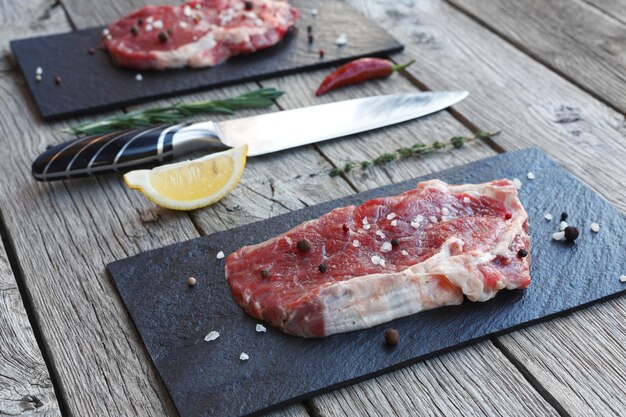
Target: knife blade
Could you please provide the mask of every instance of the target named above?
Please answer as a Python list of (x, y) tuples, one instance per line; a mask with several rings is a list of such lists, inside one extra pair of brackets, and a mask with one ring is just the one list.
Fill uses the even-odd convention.
[(48, 149), (35, 160), (32, 166), (33, 177), (41, 182), (118, 172), (162, 164), (188, 152), (201, 149), (211, 152), (248, 144), (248, 156), (256, 156), (379, 128), (421, 117), (444, 109), (464, 99), (469, 94), (464, 91), (428, 92), (374, 96), (307, 107), (218, 122), (187, 123), (136, 129), (79, 138)]

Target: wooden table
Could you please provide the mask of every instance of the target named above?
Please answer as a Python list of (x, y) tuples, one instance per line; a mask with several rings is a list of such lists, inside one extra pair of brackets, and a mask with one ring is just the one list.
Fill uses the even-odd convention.
[[(393, 58), (399, 62), (418, 60), (405, 74), (347, 89), (317, 100), (311, 93), (326, 71), (277, 78), (194, 95), (188, 100), (231, 96), (263, 86), (274, 86), (287, 91), (274, 110), (369, 95), (430, 89), (466, 89), (472, 96), (447, 112), (386, 129), (251, 160), (237, 189), (215, 206), (189, 213), (176, 213), (154, 207), (115, 176), (49, 184), (35, 183), (30, 174), (31, 160), (48, 146), (67, 139), (60, 129), (77, 121), (42, 123), (7, 48), (9, 39), (83, 28), (112, 20), (151, 0), (84, 1), (80, 0), (0, 0), (0, 31), (3, 53), (0, 63), (0, 140), (2, 144), (0, 190), (0, 415), (97, 416), (173, 416), (177, 415), (104, 268), (105, 263), (143, 251), (259, 220), (339, 197), (516, 149), (538, 145), (621, 210), (626, 210), (626, 3), (622, 0), (418, 0), (349, 0), (358, 10), (381, 24), (406, 45), (405, 53)], [(272, 414), (276, 416), (539, 415), (624, 415), (626, 408), (626, 298), (622, 297), (564, 317), (468, 347), (345, 389), (341, 389)], [(328, 171), (350, 160), (367, 158), (417, 142), (431, 142), (478, 130), (503, 130), (493, 141), (475, 142), (465, 148), (331, 178)]]

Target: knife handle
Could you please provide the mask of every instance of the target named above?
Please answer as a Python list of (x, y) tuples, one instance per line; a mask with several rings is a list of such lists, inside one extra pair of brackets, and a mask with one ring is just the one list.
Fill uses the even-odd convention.
[(82, 137), (50, 148), (43, 153), (33, 162), (32, 171), (34, 178), (39, 181), (50, 181), (119, 172), (124, 172), (134, 169), (152, 167), (172, 160), (175, 155), (174, 147), (178, 154), (202, 147), (208, 142), (219, 144), (212, 122), (202, 123), (202, 128), (194, 128), (191, 124), (164, 125), (147, 128), (132, 129), (105, 134)]

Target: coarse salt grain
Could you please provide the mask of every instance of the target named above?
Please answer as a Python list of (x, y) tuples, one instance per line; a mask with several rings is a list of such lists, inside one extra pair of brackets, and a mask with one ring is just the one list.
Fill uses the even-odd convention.
[(256, 332), (265, 332), (267, 331), (266, 327), (261, 324), (256, 324), (256, 329), (255, 327)]
[(352, 245), (354, 247), (358, 247), (360, 246), (360, 242), (357, 240), (353, 240)]
[(144, 29), (146, 30), (144, 31), (152, 31), (153, 27), (151, 24), (147, 24)]
[(464, 203), (470, 203), (471, 201), (468, 197), (464, 197), (463, 200)]
[(397, 220), (393, 220), (390, 222), (391, 226), (396, 227), (397, 225)]
[(371, 257), (371, 261), (374, 265), (378, 265), (382, 262), (381, 261), (382, 258), (376, 255), (375, 255)]
[(242, 352), (239, 357), (240, 360), (243, 361), (247, 361), (249, 359), (249, 355), (244, 352)]
[(109, 29), (107, 28), (106, 28), (102, 31), (102, 35), (105, 36), (109, 35), (110, 33)]
[(567, 222), (563, 221), (561, 221), (559, 226), (559, 230), (562, 231), (564, 231), (568, 226)]
[(153, 27), (156, 29), (161, 29), (163, 28), (163, 24), (162, 20), (158, 20), (153, 23)]
[(410, 254), (405, 250), (402, 250), (401, 253), (402, 255), (407, 256)]
[(384, 242), (381, 247), (380, 250), (381, 252), (386, 253), (391, 251), (392, 250), (392, 246), (390, 242)]
[(215, 331), (211, 331), (205, 336), (204, 340), (207, 342), (209, 342), (215, 340), (220, 336), (219, 332)]
[(179, 24), (180, 27), (184, 29), (188, 27), (188, 26), (187, 22), (183, 21), (180, 21)]
[(599, 232), (600, 228), (600, 225), (597, 223), (593, 222), (590, 227), (592, 231), (596, 233)]
[(43, 70), (42, 67), (38, 66), (36, 69), (35, 73), (38, 75), (42, 75), (43, 74)]
[(217, 259), (222, 259), (226, 256), (225, 255), (223, 251), (219, 251), (216, 256)]
[(183, 9), (183, 14), (188, 17), (190, 17), (192, 13), (191, 7), (189, 5), (185, 5)]
[(362, 221), (362, 223), (365, 224), (363, 225), (368, 224), (368, 220), (367, 217), (364, 217)]
[(411, 223), (411, 225), (412, 227), (418, 229), (422, 222), (423, 222), (424, 218), (422, 215), (418, 215)]
[(363, 227), (364, 230), (369, 230), (371, 226), (368, 224), (364, 224)]
[(530, 172), (527, 173), (527, 178), (530, 180), (534, 180), (535, 178), (535, 177), (534, 173)]
[(563, 239), (565, 234), (564, 231), (559, 231), (561, 232), (556, 232), (552, 234), (552, 239), (556, 240), (558, 241)]
[(387, 219), (389, 220), (393, 220), (397, 215), (395, 213), (391, 213), (387, 215)]
[(622, 275), (619, 277), (619, 281), (623, 283), (625, 283), (626, 281), (626, 275)]
[(553, 219), (553, 216), (549, 213), (545, 213), (544, 216), (545, 219), (549, 221)]
[(143, 79), (143, 78), (142, 74), (139, 73), (135, 75), (135, 79), (138, 81), (142, 81)]
[(348, 40), (346, 34), (340, 34), (335, 41), (336, 44), (340, 46), (346, 45)]
[(429, 216), (429, 221), (432, 223), (437, 223), (437, 221), (438, 221), (436, 216)]
[(146, 18), (146, 22), (148, 23), (152, 23), (154, 21), (154, 17), (152, 16), (150, 16)]
[(447, 207), (443, 207), (442, 210), (442, 214), (445, 216), (449, 216), (450, 214), (450, 212), (448, 208)]
[(518, 178), (514, 178), (512, 182), (515, 187), (517, 190), (521, 189), (522, 185), (522, 183)]
[(381, 258), (380, 261), (380, 265), (384, 267), (386, 263), (385, 259), (383, 258)]
[(386, 235), (380, 230), (378, 230), (374, 233), (378, 236), (383, 239), (387, 238), (386, 237)]

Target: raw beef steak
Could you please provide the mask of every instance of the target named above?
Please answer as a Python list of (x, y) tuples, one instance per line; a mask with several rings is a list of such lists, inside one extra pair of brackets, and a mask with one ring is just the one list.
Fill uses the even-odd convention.
[(297, 20), (298, 11), (289, 5), (286, 0), (195, 0), (176, 6), (146, 6), (111, 24), (103, 31), (103, 44), (116, 64), (126, 67), (138, 69), (160, 69), (184, 67), (204, 67), (216, 65), (235, 55), (252, 52), (274, 45), (280, 41)]
[(511, 181), (504, 179), (482, 184), (450, 185), (438, 180), (420, 182), (416, 189), (397, 196), (374, 199), (359, 206), (337, 208), (315, 220), (306, 222), (268, 241), (242, 248), (226, 257), (225, 273), (233, 296), (247, 313), (288, 333), (305, 337), (320, 337), (369, 327), (424, 310), (462, 303), (465, 296), (472, 301), (485, 301), (494, 297), (500, 289), (526, 288), (530, 284), (529, 257), (518, 254), (519, 249), (529, 250), (528, 217)]

